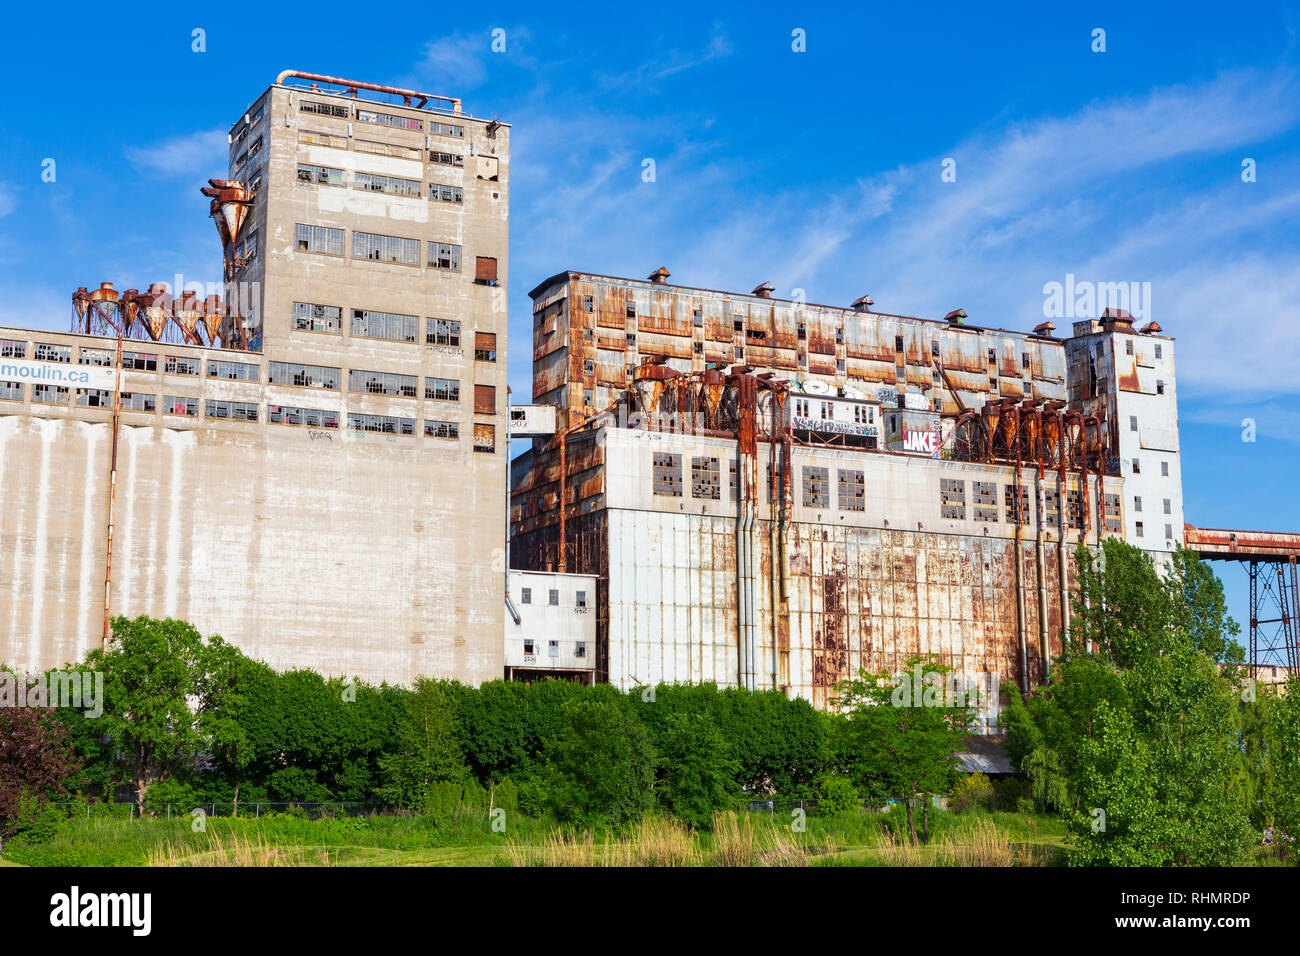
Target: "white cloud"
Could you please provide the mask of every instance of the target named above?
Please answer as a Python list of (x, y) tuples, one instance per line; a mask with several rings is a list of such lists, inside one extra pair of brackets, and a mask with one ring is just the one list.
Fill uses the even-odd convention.
[[(491, 34), (469, 35), (458, 33), (450, 36), (443, 37), (426, 44), (424, 56), (415, 71), (420, 80), (438, 87), (430, 91), (442, 95), (459, 96), (450, 90), (467, 90), (479, 86), (487, 77), (487, 70), (483, 58), (490, 52)], [(507, 34), (507, 49), (509, 49), (509, 34)]]
[(166, 140), (153, 146), (126, 149), (127, 159), (138, 169), (167, 177), (184, 176), (204, 180), (214, 177), (220, 178), (225, 174), (228, 164), (228, 137), (225, 131), (217, 129), (197, 132)]
[[(1070, 273), (1096, 281), (1152, 282), (1154, 317), (1178, 342), (1178, 383), (1184, 395), (1232, 386), (1246, 389), (1300, 391), (1300, 310), (1300, 246), (1294, 239), (1300, 212), (1300, 158), (1273, 157), (1268, 175), (1252, 185), (1240, 182), (1240, 159), (1298, 122), (1283, 104), (1296, 99), (1290, 76), (1232, 73), (1203, 84), (1154, 90), (1143, 96), (1089, 104), (1071, 114), (1023, 122), (954, 143), (944, 154), (957, 159), (958, 182), (940, 182), (940, 155), (853, 183), (827, 195), (799, 186), (759, 189), (745, 164), (708, 147), (708, 121), (678, 114), (669, 126), (679, 138), (662, 145), (663, 116), (613, 117), (587, 110), (556, 117), (521, 115), (514, 129), (513, 270), (527, 281), (572, 268), (642, 277), (662, 263), (675, 273), (673, 282), (743, 291), (768, 278), (783, 296), (800, 286), (811, 301), (847, 304), (865, 291), (882, 310), (937, 317), (963, 306), (976, 324), (1027, 330), (1043, 319), (1042, 285)], [(640, 182), (641, 158), (656, 158), (657, 183)]]

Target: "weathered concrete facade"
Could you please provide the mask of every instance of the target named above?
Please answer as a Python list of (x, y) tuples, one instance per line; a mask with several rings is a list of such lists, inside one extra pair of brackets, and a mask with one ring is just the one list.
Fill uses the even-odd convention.
[[(932, 654), (961, 674), (1029, 685), (1044, 679), (1067, 629), (1076, 544), (1118, 534), (1162, 556), (1178, 537), (1135, 536), (1112, 420), (1130, 408), (1085, 402), (1070, 380), (1067, 344), (1044, 325), (1030, 335), (966, 325), (963, 314), (936, 321), (819, 306), (770, 299), (764, 286), (748, 297), (570, 272), (549, 279), (534, 290), (534, 397), (559, 406), (565, 441), (540, 442), (512, 466), (513, 563), (522, 568), (562, 567), (599, 575), (597, 676), (624, 687), (675, 680), (780, 688), (829, 707), (836, 682), (863, 669), (896, 671), (911, 656)], [(1096, 343), (1163, 343), (1169, 387), (1139, 413), (1153, 435), (1174, 423), (1171, 340), (1115, 317), (1096, 329)], [(1160, 491), (1182, 513), (1175, 442)]]
[(299, 667), (405, 683), (419, 675), (454, 677), (473, 683), (502, 676), (504, 606), (506, 310), (509, 127), (461, 114), (458, 101), (437, 100), (428, 108), (363, 98), (345, 82), (306, 87), (283, 74), (232, 127), (229, 177), (217, 192), (248, 209), (231, 236), (222, 234), (230, 298), (241, 314), (222, 326), (222, 348), (199, 347), (189, 335), (123, 342), (111, 578), (106, 589), (117, 342), (100, 336), (0, 329), (36, 373), (63, 377), (87, 367), (115, 378), (84, 390), (68, 379), (61, 394), (21, 381), (0, 390), (0, 580), (0, 660), (30, 668), (70, 662), (101, 641), (106, 593), (109, 613), (184, 618), (280, 668)]

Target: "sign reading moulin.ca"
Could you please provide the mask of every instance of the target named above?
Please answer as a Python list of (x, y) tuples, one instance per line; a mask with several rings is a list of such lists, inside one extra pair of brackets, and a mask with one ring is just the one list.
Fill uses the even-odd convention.
[(116, 386), (116, 373), (112, 368), (93, 367), (11, 358), (0, 359), (0, 380), (39, 384), (48, 384), (69, 388), (91, 388), (113, 390)]

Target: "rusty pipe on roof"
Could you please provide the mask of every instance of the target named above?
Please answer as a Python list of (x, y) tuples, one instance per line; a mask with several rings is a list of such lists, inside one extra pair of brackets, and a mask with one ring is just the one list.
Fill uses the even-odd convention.
[[(453, 112), (461, 113), (461, 100), (457, 98), (425, 93), (408, 89), (293, 70), (285, 70), (277, 75), (275, 85), (281, 86), (286, 78), (294, 77), (310, 81), (344, 87), (350, 90), (362, 89), (389, 94), (402, 96), (406, 105), (422, 109), (430, 98), (453, 103)], [(412, 98), (418, 99), (418, 103), (412, 104)]]

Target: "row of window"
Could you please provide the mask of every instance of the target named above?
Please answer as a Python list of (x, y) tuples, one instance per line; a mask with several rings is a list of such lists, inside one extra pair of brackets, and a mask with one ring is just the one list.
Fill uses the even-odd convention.
[[(324, 429), (337, 429), (340, 423), (338, 412), (330, 410), (268, 405), (268, 423)], [(416, 422), (414, 418), (348, 413), (347, 423), (350, 430), (410, 436), (416, 434)], [(205, 417), (253, 422), (260, 420), (258, 404), (209, 399), (204, 403)], [(59, 405), (72, 405), (72, 390), (66, 387), (39, 383), (33, 385), (32, 401), (37, 403)], [(165, 395), (162, 400), (163, 414), (191, 417), (198, 417), (200, 400), (191, 397)], [(428, 437), (457, 440), (460, 435), (460, 424), (452, 421), (423, 420), (423, 434)], [(112, 407), (112, 392), (99, 389), (76, 389), (75, 404), (80, 407)], [(122, 392), (121, 408), (128, 411), (153, 412), (157, 410), (157, 396), (151, 394)], [(495, 426), (476, 422), (473, 427), (474, 451), (495, 452)], [(23, 382), (0, 381), (0, 400), (22, 401)]]
[[(352, 178), (352, 188), (411, 198), (420, 198), (423, 194), (423, 185), (421, 181), (373, 173), (355, 172)], [(346, 186), (346, 170), (306, 163), (298, 163), (297, 176), (299, 182), (327, 185)], [(428, 186), (428, 199), (463, 204), (463, 187), (430, 182)]]
[[(367, 233), (354, 230), (352, 234), (352, 258), (417, 266), (421, 264), (420, 252), (421, 240), (402, 237)], [(297, 251), (310, 252), (342, 257), (344, 253), (345, 229), (298, 223), (295, 230), (295, 243)], [(461, 271), (462, 247), (458, 244), (428, 241), (426, 265), (430, 268), (448, 271)], [(475, 282), (479, 284), (497, 285), (497, 258), (480, 256), (475, 259)]]
[[(422, 119), (398, 114), (393, 114), (371, 109), (364, 109), (358, 106), (355, 110), (355, 120), (393, 128), (421, 132), (425, 130), (426, 121)], [(352, 118), (352, 107), (339, 104), (307, 100), (300, 100), (300, 112), (336, 118), (347, 119)], [(464, 127), (430, 119), (427, 123), (428, 133), (463, 139), (465, 132)]]
[[(259, 381), (258, 365), (231, 361), (209, 360), (207, 377), (251, 381)], [(72, 346), (34, 342), (32, 358), (36, 360), (72, 364)], [(124, 350), (122, 354), (122, 369), (153, 372), (159, 369), (159, 354)], [(194, 357), (166, 355), (164, 359), (163, 371), (168, 374), (195, 376), (200, 374), (201, 359)], [(77, 364), (111, 368), (114, 363), (114, 350), (82, 347), (79, 351)], [(0, 339), (0, 357), (26, 358), (28, 342), (20, 340)]]
[[(420, 161), (425, 160), (425, 151), (417, 147), (409, 145), (371, 141), (357, 138), (352, 141), (351, 150), (376, 155)], [(344, 135), (318, 131), (302, 130), (298, 135), (299, 144), (349, 150), (349, 138)], [(459, 168), (464, 168), (464, 154), (431, 149), (427, 151), (427, 163)]]
[[(413, 343), (417, 341), (419, 317), (364, 309), (351, 309), (350, 335)], [(301, 302), (295, 302), (293, 317), (295, 330), (340, 334), (342, 329), (343, 307)], [(425, 318), (425, 343), (430, 345), (460, 348), (461, 344), (461, 323), (456, 320)], [(475, 332), (475, 361), (496, 362), (496, 333)]]
[[(536, 657), (536, 640), (526, 637), (523, 641), (523, 652), (526, 658)], [(587, 642), (578, 640), (575, 644), (574, 657), (584, 659), (587, 655)], [(552, 639), (548, 642), (548, 657), (559, 658), (559, 640)]]
[[(652, 456), (652, 483), (655, 496), (684, 497), (683, 454), (656, 452)], [(691, 457), (691, 498), (706, 500), (721, 500), (720, 459), (705, 456)], [(829, 467), (802, 466), (802, 504), (808, 508), (827, 509), (831, 507), (831, 477)], [(861, 512), (865, 510), (865, 476), (861, 469), (836, 469), (836, 496), (838, 510)], [(939, 496), (940, 516), (946, 519), (967, 520), (967, 482), (962, 479), (941, 479)], [(972, 481), (971, 516), (977, 522), (999, 523), (998, 487), (996, 482)], [(1018, 496), (1014, 485), (1004, 485), (1002, 497), (1006, 523), (1028, 525), (1030, 518), (1028, 489), (1021, 485)], [(1059, 493), (1054, 490), (1044, 491), (1044, 522), (1046, 527), (1059, 527), (1061, 519)], [(1070, 528), (1082, 529), (1082, 506), (1077, 489), (1066, 492), (1066, 521)], [(1119, 497), (1108, 495), (1106, 499), (1105, 530), (1119, 533)], [(730, 465), (731, 501), (738, 499), (737, 469), (734, 460)], [(1164, 514), (1172, 514), (1172, 501), (1163, 499)], [(768, 503), (772, 501), (770, 464), (768, 470)], [(1141, 497), (1135, 497), (1134, 511), (1142, 511)]]
[[(575, 590), (575, 607), (582, 608), (587, 607), (587, 592), (583, 590)], [(548, 599), (547, 603), (551, 606), (559, 606), (560, 591), (556, 589), (548, 589)], [(532, 605), (532, 587), (522, 587), (521, 592), (521, 604)]]

